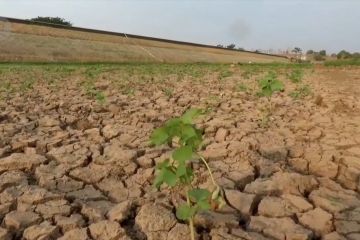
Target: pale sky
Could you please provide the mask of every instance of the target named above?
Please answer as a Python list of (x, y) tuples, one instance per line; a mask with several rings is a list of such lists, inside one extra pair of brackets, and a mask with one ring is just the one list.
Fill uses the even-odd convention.
[(284, 49), (298, 46), (305, 50), (310, 49), (318, 50), (325, 49), (329, 52), (337, 52), (343, 49), (360, 52), (360, 0), (0, 0), (0, 16), (19, 18), (23, 19), (41, 16), (58, 16), (70, 21), (76, 26), (134, 34), (215, 45), (235, 43), (239, 47), (243, 47), (250, 50), (259, 49)]

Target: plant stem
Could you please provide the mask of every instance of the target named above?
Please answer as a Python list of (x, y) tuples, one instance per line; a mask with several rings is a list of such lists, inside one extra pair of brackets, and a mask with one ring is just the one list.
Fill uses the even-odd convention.
[[(190, 217), (189, 221), (189, 225), (190, 231), (191, 240), (195, 240), (195, 233), (194, 228), (193, 217)], [(188, 190), (186, 193), (187, 203), (190, 208), (191, 206), (190, 200), (188, 192)]]
[(272, 111), (272, 107), (271, 98), (270, 96), (268, 99), (268, 111), (269, 111), (268, 115), (270, 115)]
[(202, 160), (206, 167), (210, 175), (212, 182), (214, 186), (218, 186), (216, 183), (215, 179), (214, 178), (211, 170), (208, 164), (205, 159), (201, 156), (199, 154), (200, 159)]

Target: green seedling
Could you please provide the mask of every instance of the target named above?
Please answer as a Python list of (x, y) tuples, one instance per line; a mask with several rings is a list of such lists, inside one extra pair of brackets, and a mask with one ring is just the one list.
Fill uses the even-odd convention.
[(0, 84), (0, 92), (2, 92), (9, 93), (13, 91), (13, 88), (10, 82), (8, 81), (6, 82), (4, 82)]
[(264, 78), (259, 81), (260, 92), (259, 93), (260, 96), (264, 96), (268, 98), (271, 98), (272, 94), (276, 92), (283, 91), (284, 89), (284, 85), (281, 81), (277, 79), (276, 73), (272, 72), (269, 72)]
[(13, 88), (10, 82), (8, 81), (4, 82), (1, 82), (0, 85), (0, 100), (2, 100), (6, 98), (6, 97), (13, 92)]
[(95, 96), (96, 100), (101, 104), (104, 104), (106, 101), (106, 97), (104, 93), (100, 91), (97, 91)]
[[(158, 146), (166, 144), (170, 146), (176, 146), (170, 158), (164, 161), (156, 166), (156, 177), (154, 181), (155, 188), (159, 188), (163, 185), (173, 188), (177, 186), (183, 190), (186, 196), (186, 203), (179, 205), (176, 209), (176, 215), (178, 219), (189, 222), (191, 239), (195, 240), (195, 231), (193, 221), (194, 216), (199, 212), (209, 210), (213, 208), (215, 209), (223, 206), (225, 203), (223, 196), (223, 191), (214, 179), (210, 168), (206, 161), (197, 151), (201, 148), (202, 142), (202, 131), (195, 126), (193, 120), (203, 113), (198, 109), (190, 109), (180, 117), (168, 120), (162, 127), (155, 129), (150, 138), (152, 145)], [(210, 190), (193, 187), (192, 183), (195, 175), (191, 162), (196, 159), (201, 160), (205, 165), (210, 175), (215, 190), (211, 192)]]
[(229, 77), (233, 75), (233, 72), (229, 70), (225, 70), (221, 71), (219, 75), (219, 79), (222, 80), (225, 78)]
[(244, 79), (250, 79), (250, 78), (252, 74), (253, 73), (249, 70), (244, 71), (241, 75)]
[(135, 94), (135, 89), (130, 87), (125, 87), (122, 92), (122, 94), (124, 94), (130, 96), (134, 96)]
[(300, 69), (295, 69), (290, 73), (289, 78), (293, 83), (300, 83), (302, 80), (304, 74), (302, 70)]
[(106, 102), (106, 98), (105, 94), (101, 91), (97, 89), (93, 81), (86, 81), (83, 85), (84, 88), (87, 96), (91, 97), (96, 99), (98, 103), (103, 104)]
[(288, 95), (294, 99), (300, 99), (305, 98), (305, 97), (310, 95), (312, 93), (309, 85), (305, 85), (301, 86), (297, 88)]
[(260, 92), (258, 94), (259, 96), (263, 96), (267, 98), (268, 102), (267, 108), (264, 110), (264, 114), (262, 122), (266, 122), (267, 123), (263, 125), (268, 125), (270, 117), (272, 113), (272, 109), (271, 96), (276, 92), (283, 91), (284, 89), (284, 85), (281, 81), (277, 79), (277, 75), (273, 72), (269, 72), (264, 78), (259, 81)]
[(24, 80), (20, 85), (20, 91), (23, 91), (21, 92), (27, 91), (33, 89), (33, 84), (34, 86), (35, 80), (32, 78), (28, 78)]
[(170, 98), (173, 96), (174, 90), (170, 88), (165, 88), (162, 90), (165, 95)]
[(242, 92), (247, 92), (248, 91), (248, 87), (243, 83), (239, 83), (241, 84), (236, 85), (236, 90)]

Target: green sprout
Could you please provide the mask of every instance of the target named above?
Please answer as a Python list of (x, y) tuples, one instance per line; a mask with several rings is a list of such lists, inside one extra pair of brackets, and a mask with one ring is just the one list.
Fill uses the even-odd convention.
[[(155, 129), (150, 138), (152, 144), (156, 146), (167, 144), (171, 147), (175, 141), (176, 146), (170, 158), (164, 161), (156, 166), (156, 177), (154, 183), (155, 187), (159, 188), (164, 184), (170, 187), (180, 186), (185, 192), (187, 202), (177, 207), (176, 211), (176, 215), (178, 219), (189, 222), (191, 239), (195, 240), (195, 232), (193, 218), (198, 212), (210, 210), (213, 205), (221, 207), (225, 204), (223, 196), (223, 191), (214, 179), (210, 168), (206, 161), (197, 151), (201, 148), (203, 132), (195, 126), (193, 120), (204, 112), (198, 109), (190, 109), (184, 113), (181, 117), (170, 119), (162, 127)], [(208, 189), (194, 188), (192, 184), (194, 177), (194, 170), (190, 162), (196, 159), (201, 160), (205, 165), (210, 175), (215, 190), (211, 193)]]
[(248, 91), (248, 87), (243, 83), (239, 83), (241, 84), (236, 85), (236, 90), (242, 92), (247, 92)]
[(273, 72), (269, 72), (264, 78), (259, 81), (260, 92), (257, 95), (267, 97), (268, 103), (267, 107), (264, 111), (264, 115), (261, 121), (261, 125), (264, 126), (268, 126), (270, 120), (270, 116), (272, 113), (272, 108), (271, 97), (275, 92), (279, 92), (284, 90), (284, 85), (281, 81), (277, 79), (277, 75)]
[(289, 76), (290, 80), (294, 83), (300, 83), (302, 79), (304, 74), (302, 70), (300, 69), (294, 69), (290, 74)]
[(219, 75), (219, 79), (221, 80), (225, 78), (229, 77), (233, 75), (233, 72), (229, 70), (226, 69), (226, 70), (221, 71)]
[(20, 87), (20, 91), (24, 92), (33, 89), (33, 86), (35, 82), (36, 81), (32, 78), (28, 78), (26, 79), (21, 83)]
[(300, 99), (305, 98), (305, 97), (310, 95), (312, 93), (309, 85), (305, 85), (298, 87), (288, 95), (294, 99)]
[(135, 89), (128, 86), (126, 87), (122, 90), (122, 94), (124, 94), (130, 96), (134, 96), (135, 94)]
[(259, 81), (260, 92), (259, 93), (260, 96), (264, 96), (269, 98), (276, 92), (283, 91), (284, 89), (284, 85), (281, 81), (277, 79), (276, 73), (272, 72), (269, 72), (264, 78)]
[(106, 101), (106, 97), (104, 93), (100, 91), (97, 91), (95, 96), (96, 100), (101, 104), (104, 104)]
[(106, 102), (106, 98), (105, 94), (101, 91), (97, 89), (93, 81), (86, 81), (83, 85), (84, 88), (87, 96), (91, 97), (96, 99), (98, 103), (103, 104)]
[(165, 88), (162, 90), (165, 95), (170, 98), (173, 96), (174, 92), (174, 90), (170, 88)]

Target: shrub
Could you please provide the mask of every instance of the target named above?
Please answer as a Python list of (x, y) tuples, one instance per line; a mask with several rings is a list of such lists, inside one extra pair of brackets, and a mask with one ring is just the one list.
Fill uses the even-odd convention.
[(340, 59), (346, 59), (351, 58), (351, 53), (348, 52), (344, 50), (340, 51), (337, 55), (337, 58)]
[(226, 47), (226, 48), (230, 49), (234, 49), (236, 45), (235, 44), (231, 44)]
[(66, 21), (64, 18), (56, 17), (39, 17), (41, 16), (34, 18), (30, 19), (30, 21), (40, 22), (45, 23), (61, 25), (66, 26), (72, 26), (72, 23), (70, 21)]
[(319, 54), (320, 53), (316, 53), (315, 55), (314, 53), (314, 60), (317, 61), (324, 61), (325, 60), (324, 56)]
[(320, 52), (319, 50), (319, 55), (324, 56), (328, 55), (326, 54), (326, 50), (321, 50)]

